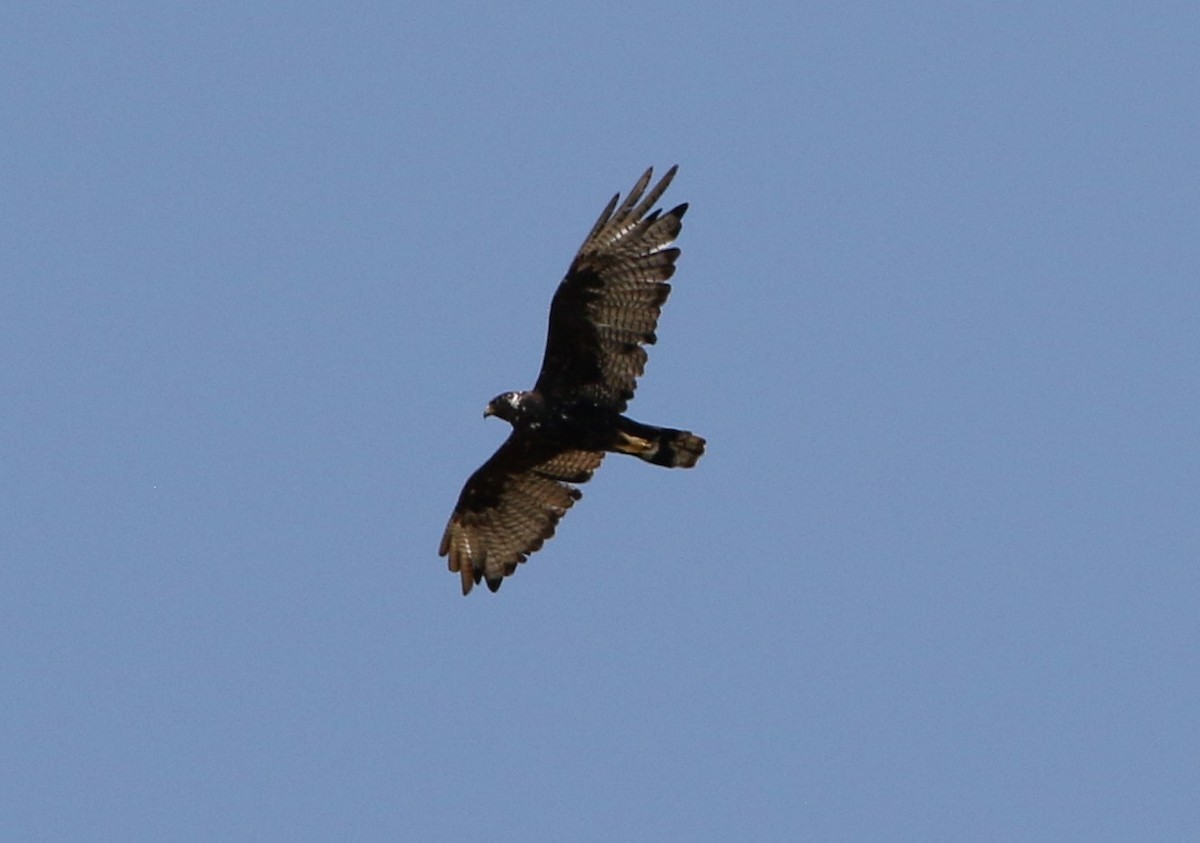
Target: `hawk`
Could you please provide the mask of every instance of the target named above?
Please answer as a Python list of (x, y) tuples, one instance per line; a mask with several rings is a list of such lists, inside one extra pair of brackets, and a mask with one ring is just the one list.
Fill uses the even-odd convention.
[(542, 366), (533, 390), (502, 393), (490, 401), (483, 413), (509, 422), (513, 429), (504, 444), (466, 481), (442, 538), (438, 555), (448, 556), (449, 571), (459, 573), (464, 596), (483, 579), (492, 592), (554, 533), (560, 519), (582, 494), (573, 484), (588, 482), (607, 452), (630, 454), (657, 466), (691, 468), (704, 452), (706, 441), (689, 431), (642, 424), (623, 415), (648, 357), (643, 346), (655, 343), (657, 322), (681, 250), (671, 246), (681, 231), (686, 203), (665, 212), (651, 209), (671, 182), (678, 168), (673, 167), (647, 192), (653, 172), (648, 168), (618, 207), (620, 196), (615, 194), (592, 228), (553, 297)]

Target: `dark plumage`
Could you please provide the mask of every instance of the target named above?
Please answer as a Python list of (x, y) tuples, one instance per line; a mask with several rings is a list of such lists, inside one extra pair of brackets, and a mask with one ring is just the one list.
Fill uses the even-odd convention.
[(553, 298), (542, 368), (532, 391), (504, 393), (490, 401), (483, 415), (495, 415), (511, 423), (514, 430), (493, 456), (467, 480), (442, 538), (439, 555), (449, 555), (449, 570), (460, 573), (464, 596), (482, 579), (492, 591), (554, 532), (559, 519), (582, 495), (573, 485), (587, 482), (607, 452), (629, 453), (658, 466), (692, 468), (704, 451), (705, 440), (687, 431), (645, 425), (622, 416), (648, 358), (643, 346), (654, 343), (660, 308), (667, 298), (680, 250), (669, 246), (680, 233), (687, 205), (649, 212), (674, 178), (675, 166), (647, 193), (652, 173), (648, 168), (618, 208), (619, 194), (613, 197), (589, 233)]

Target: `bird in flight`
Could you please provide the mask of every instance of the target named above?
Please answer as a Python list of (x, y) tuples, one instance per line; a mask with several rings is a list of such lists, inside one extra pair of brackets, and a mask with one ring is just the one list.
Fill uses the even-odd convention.
[(438, 555), (448, 556), (449, 571), (459, 573), (464, 596), (483, 579), (492, 592), (554, 533), (558, 521), (582, 494), (574, 485), (588, 481), (607, 452), (630, 454), (657, 466), (691, 468), (705, 451), (705, 440), (689, 431), (642, 424), (623, 415), (648, 357), (643, 346), (655, 343), (657, 322), (680, 251), (671, 245), (680, 233), (687, 203), (666, 212), (651, 210), (675, 176), (674, 166), (646, 193), (653, 171), (648, 168), (618, 207), (620, 196), (615, 194), (592, 228), (553, 297), (542, 367), (532, 390), (503, 393), (489, 401), (483, 416), (497, 416), (513, 425), (511, 434), (493, 455), (467, 480), (443, 534)]

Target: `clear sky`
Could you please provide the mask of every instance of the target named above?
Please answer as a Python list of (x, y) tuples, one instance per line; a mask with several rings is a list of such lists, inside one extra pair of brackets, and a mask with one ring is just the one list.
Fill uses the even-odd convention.
[[(1200, 12), (1194, 3), (760, 3), (300, 4), (10, 3), (0, 14), (0, 395), (0, 839), (15, 841), (555, 841), (578, 840), (1112, 841), (1200, 839), (1200, 248)], [(480, 412), (495, 393), (533, 385), (554, 287), (603, 204), (650, 166), (681, 168), (663, 203), (689, 202), (678, 272), (632, 415), (705, 435), (710, 450), (694, 471), (669, 471), (610, 456), (553, 540), (500, 589), (465, 597), (435, 550), (461, 484), (508, 432)]]

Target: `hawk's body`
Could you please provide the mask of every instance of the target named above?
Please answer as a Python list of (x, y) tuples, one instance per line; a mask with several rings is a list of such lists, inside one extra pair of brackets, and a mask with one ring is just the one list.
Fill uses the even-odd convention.
[(557, 522), (582, 493), (571, 485), (587, 482), (607, 451), (631, 454), (656, 465), (691, 468), (704, 451), (705, 441), (690, 432), (641, 424), (622, 415), (646, 363), (645, 344), (653, 344), (660, 308), (667, 297), (679, 250), (670, 246), (680, 231), (686, 204), (665, 213), (649, 212), (677, 171), (673, 168), (644, 196), (652, 171), (647, 170), (618, 209), (615, 195), (589, 234), (553, 298), (543, 366), (533, 391), (504, 393), (491, 401), (484, 414), (499, 416), (512, 424), (514, 430), (493, 456), (468, 479), (444, 533), (439, 553), (448, 556), (450, 571), (460, 572), (464, 595), (483, 578), (492, 591), (554, 532)]

